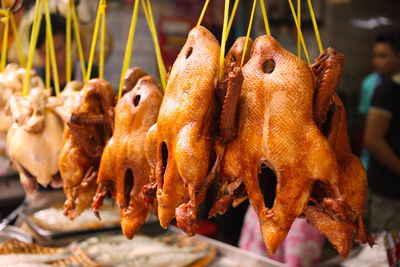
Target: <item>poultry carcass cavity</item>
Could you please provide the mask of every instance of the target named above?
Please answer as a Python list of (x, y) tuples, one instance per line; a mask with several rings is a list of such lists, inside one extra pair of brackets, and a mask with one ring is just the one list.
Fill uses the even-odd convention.
[(192, 29), (184, 46), (177, 58), (171, 70), (167, 86), (157, 122), (148, 132), (146, 142), (146, 153), (151, 166), (155, 168), (156, 194), (158, 205), (158, 215), (161, 226), (166, 227), (176, 215), (178, 227), (182, 228), (188, 235), (193, 235), (196, 228), (196, 219), (197, 207), (204, 199), (206, 191), (214, 180), (221, 156), (220, 151), (215, 148), (215, 125), (217, 111), (216, 88), (219, 68), (218, 64), (220, 49), (218, 42), (212, 34), (201, 25)]
[(125, 78), (124, 94), (117, 104), (115, 110), (115, 126), (113, 135), (105, 147), (103, 153), (101, 160), (97, 182), (98, 182), (98, 188), (92, 206), (94, 211), (98, 214), (98, 210), (102, 202), (108, 191), (110, 191), (113, 198), (115, 198), (120, 210), (121, 224), (124, 235), (130, 240), (145, 220), (152, 206), (151, 203), (146, 203), (142, 193), (142, 187), (150, 182), (151, 168), (145, 156), (144, 147), (146, 135), (150, 127), (156, 122), (163, 96), (162, 92), (160, 88), (152, 77), (144, 73), (141, 69), (136, 68), (127, 71)]
[[(231, 142), (227, 144), (221, 166), (221, 180), (227, 184), (233, 185), (232, 196), (240, 199), (245, 197), (246, 191), (251, 204), (260, 219), (261, 231), (269, 253), (273, 254), (284, 239), (294, 219), (302, 213), (308, 204), (314, 181), (319, 180), (331, 185), (333, 197), (341, 197), (338, 185), (338, 170), (335, 155), (324, 136), (320, 132), (313, 119), (313, 99), (315, 84), (314, 75), (308, 66), (301, 60), (284, 49), (271, 36), (260, 36), (254, 43), (249, 61), (242, 68), (244, 79), (241, 95), (239, 102), (238, 129), (237, 137)], [(217, 212), (224, 212), (218, 207), (213, 207)]]

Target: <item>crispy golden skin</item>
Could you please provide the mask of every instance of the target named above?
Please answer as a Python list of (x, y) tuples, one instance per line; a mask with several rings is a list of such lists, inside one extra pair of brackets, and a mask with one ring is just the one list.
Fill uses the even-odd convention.
[(220, 156), (218, 152), (213, 156), (215, 135), (213, 132), (216, 110), (215, 90), (217, 81), (220, 49), (218, 42), (212, 34), (203, 27), (199, 26), (191, 30), (186, 43), (179, 55), (172, 68), (156, 125), (151, 128), (147, 136), (147, 147), (150, 164), (155, 165), (155, 174), (157, 185), (158, 214), (161, 226), (166, 227), (176, 214), (178, 225), (190, 235), (194, 234), (197, 207), (203, 200), (206, 190), (214, 179)]
[(109, 189), (120, 208), (121, 222), (122, 229), (124, 234), (130, 240), (145, 220), (151, 207), (147, 205), (141, 193), (143, 186), (149, 183), (150, 179), (151, 170), (144, 153), (144, 144), (146, 135), (150, 127), (156, 122), (163, 95), (155, 80), (149, 75), (142, 77), (138, 75), (139, 69), (127, 72), (127, 77), (125, 81), (124, 95), (117, 104), (115, 110), (115, 127), (113, 135), (105, 147), (101, 161), (98, 178), (98, 189), (93, 204), (94, 211), (98, 209), (102, 200)]
[(113, 107), (115, 103), (115, 95), (111, 86), (107, 81), (100, 79), (91, 79), (81, 93), (79, 100), (72, 109), (72, 113), (64, 133), (63, 146), (59, 160), (59, 166), (64, 185), (64, 189), (67, 199), (64, 205), (64, 212), (67, 217), (72, 220), (80, 214), (85, 209), (89, 206), (97, 187), (96, 183), (97, 173), (103, 149), (112, 132), (113, 112)]
[(311, 204), (306, 209), (304, 213), (308, 221), (315, 226), (320, 232), (324, 234), (337, 250), (342, 257), (347, 257), (352, 246), (352, 242), (354, 237), (361, 243), (369, 242), (372, 246), (372, 241), (367, 235), (362, 218), (362, 213), (366, 210), (364, 209), (367, 187), (367, 180), (365, 171), (359, 158), (352, 154), (348, 139), (346, 117), (344, 105), (336, 93), (336, 88), (342, 72), (344, 56), (332, 48), (327, 48), (315, 61), (311, 67), (317, 79), (317, 84), (314, 97), (314, 102), (313, 113), (315, 122), (319, 125), (321, 130), (326, 137), (335, 154), (338, 166), (339, 176), (339, 187), (342, 194), (342, 198), (336, 199), (332, 197), (332, 188), (325, 184), (319, 183), (315, 183), (312, 193)]
[[(335, 156), (328, 143), (315, 124), (312, 115), (312, 106), (315, 83), (313, 74), (308, 66), (302, 61), (282, 48), (271, 36), (261, 36), (254, 42), (251, 58), (242, 69), (244, 77), (239, 110), (239, 128), (237, 138), (227, 145), (221, 165), (221, 175), (225, 181), (238, 185), (243, 182), (251, 203), (259, 218), (261, 226), (261, 231), (269, 253), (273, 254), (284, 239), (294, 219), (302, 213), (306, 206), (310, 197), (311, 190), (315, 180), (322, 180), (333, 188), (335, 197), (339, 197), (340, 193), (337, 186), (338, 180), (338, 172)], [(267, 176), (258, 176), (264, 166), (273, 170), (277, 178), (276, 195), (273, 205), (264, 201), (263, 185), (266, 181)], [(241, 186), (236, 186), (239, 191)]]

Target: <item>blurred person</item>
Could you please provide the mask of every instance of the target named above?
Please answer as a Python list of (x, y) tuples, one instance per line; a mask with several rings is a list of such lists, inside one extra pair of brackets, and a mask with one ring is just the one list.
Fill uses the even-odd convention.
[(369, 187), (371, 192), (370, 195), (370, 226), (371, 230), (377, 232), (387, 230), (400, 230), (400, 33), (387, 33), (377, 36), (376, 43), (374, 49), (374, 65), (377, 71), (384, 75), (385, 79), (376, 89), (373, 95), (370, 108), (368, 114), (365, 135), (365, 145), (370, 152), (371, 156), (368, 172)]
[[(384, 36), (380, 35), (375, 38), (373, 49), (373, 64), (374, 72), (365, 77), (362, 82), (360, 96), (360, 100), (358, 109), (358, 113), (362, 115), (367, 116), (370, 107), (371, 101), (374, 91), (383, 81), (388, 75), (390, 76), (389, 66), (391, 63), (390, 57), (387, 56), (387, 51), (386, 47), (387, 43)], [(370, 156), (368, 150), (364, 147), (361, 157), (364, 167), (368, 170), (369, 160)]]
[(300, 267), (313, 266), (319, 262), (321, 258), (322, 250), (325, 240), (324, 236), (313, 226), (308, 223), (305, 218), (296, 218), (291, 227), (291, 228), (286, 237), (274, 255), (268, 255), (266, 247), (261, 234), (259, 220), (253, 208), (249, 207), (246, 214), (243, 225), (239, 242), (239, 247), (244, 250), (284, 263), (289, 267)]
[[(61, 90), (65, 87), (67, 78), (66, 75), (66, 56), (67, 58), (66, 49), (66, 19), (62, 16), (58, 14), (52, 13), (50, 15), (53, 37), (56, 60), (57, 66), (58, 76)], [(46, 69), (45, 65), (46, 59), (46, 23), (45, 16), (43, 15), (39, 31), (36, 47), (41, 64), (41, 66), (35, 68), (38, 75), (44, 80), (46, 75), (45, 71)], [(73, 60), (72, 65), (72, 80), (83, 80), (79, 64)], [(98, 66), (95, 64), (93, 64), (91, 75), (91, 77), (98, 77)], [(55, 90), (52, 70), (51, 72), (51, 79), (52, 95), (55, 95)]]

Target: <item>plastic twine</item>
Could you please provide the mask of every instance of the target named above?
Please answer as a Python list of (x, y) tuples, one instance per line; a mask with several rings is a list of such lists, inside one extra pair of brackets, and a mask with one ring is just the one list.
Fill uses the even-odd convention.
[(312, 21), (315, 34), (317, 43), (318, 44), (319, 52), (321, 53), (323, 52), (323, 48), (322, 44), (318, 27), (315, 16), (314, 11), (311, 0), (308, 0), (308, 5), (310, 13), (310, 14)]
[(266, 34), (269, 36), (271, 35), (269, 23), (266, 9), (265, 5), (264, 0), (260, 0), (261, 9), (263, 18), (264, 24), (266, 30)]
[(250, 19), (247, 31), (245, 43), (242, 56), (241, 63), (241, 67), (243, 66), (245, 57), (249, 39), (252, 26), (255, 12), (257, 1), (258, 0), (254, 0), (253, 2), (253, 6), (252, 7)]
[(129, 67), (133, 46), (135, 34), (136, 25), (137, 21), (138, 10), (139, 4), (139, 0), (135, 0), (132, 16), (131, 21), (129, 32), (128, 39), (126, 46), (121, 72), (119, 88), (118, 93), (118, 100), (121, 98), (124, 81), (125, 74)]

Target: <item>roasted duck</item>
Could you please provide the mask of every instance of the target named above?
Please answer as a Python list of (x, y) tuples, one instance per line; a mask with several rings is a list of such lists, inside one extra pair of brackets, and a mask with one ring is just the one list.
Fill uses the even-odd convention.
[(125, 79), (124, 94), (117, 104), (115, 110), (115, 127), (113, 135), (105, 147), (101, 160), (97, 182), (98, 186), (97, 193), (94, 199), (92, 207), (96, 213), (102, 201), (109, 190), (120, 208), (121, 224), (124, 235), (130, 240), (145, 220), (150, 210), (151, 206), (146, 203), (141, 192), (144, 185), (148, 184), (150, 181), (151, 170), (144, 153), (144, 146), (146, 134), (151, 126), (156, 122), (163, 95), (160, 88), (154, 79), (139, 69), (132, 69), (127, 72)]
[(105, 145), (112, 133), (113, 115), (113, 107), (115, 104), (115, 95), (111, 86), (107, 81), (100, 79), (92, 79), (85, 85), (86, 87), (81, 91), (79, 99), (74, 105), (63, 136), (63, 145), (59, 161), (59, 165), (65, 193), (67, 198), (64, 207), (64, 212), (66, 216), (72, 220), (89, 206), (97, 188), (96, 180), (101, 156)]
[(363, 222), (362, 214), (365, 210), (365, 202), (367, 187), (366, 173), (359, 158), (352, 154), (348, 139), (345, 109), (343, 103), (335, 92), (341, 74), (343, 61), (343, 55), (339, 54), (333, 49), (329, 48), (317, 58), (315, 62), (311, 67), (317, 78), (318, 83), (314, 99), (314, 119), (321, 129), (335, 153), (339, 170), (339, 187), (343, 197), (339, 199), (332, 198), (331, 193), (332, 189), (321, 183), (316, 183), (313, 188), (311, 204), (305, 209), (305, 215), (308, 221), (315, 226), (320, 232), (324, 234), (337, 250), (342, 257), (347, 257), (352, 246), (352, 242), (354, 235), (360, 243), (373, 243), (371, 239), (367, 236)]
[[(239, 122), (237, 138), (227, 144), (221, 166), (221, 180), (236, 186), (232, 196), (240, 199), (245, 197), (244, 189), (247, 193), (251, 204), (258, 215), (264, 240), (269, 253), (273, 254), (285, 237), (294, 219), (302, 213), (309, 201), (314, 182), (318, 180), (331, 186), (334, 199), (341, 196), (338, 186), (338, 170), (335, 155), (324, 136), (320, 132), (313, 119), (313, 99), (315, 84), (314, 76), (310, 69), (304, 62), (281, 47), (271, 36), (261, 36), (254, 42), (251, 57), (242, 69), (244, 78), (241, 95), (238, 120)], [(217, 211), (224, 211), (215, 207)]]
[(188, 235), (193, 235), (196, 227), (195, 223), (197, 207), (203, 200), (206, 192), (215, 177), (221, 156), (219, 150), (215, 149), (215, 139), (214, 126), (217, 104), (215, 99), (220, 48), (216, 39), (208, 30), (200, 26), (191, 30), (186, 43), (177, 58), (171, 70), (164, 98), (160, 110), (157, 122), (149, 131), (147, 135), (146, 153), (149, 157), (149, 162), (155, 169), (156, 186), (157, 186), (158, 215), (161, 226), (166, 227), (176, 215), (178, 227), (182, 228)]
[(41, 88), (33, 88), (27, 97), (13, 95), (10, 99), (6, 111), (13, 118), (13, 123), (7, 134), (7, 150), (13, 167), (17, 169), (20, 174), (21, 183), (28, 194), (31, 194), (36, 191), (38, 183), (45, 187), (50, 184), (54, 187), (60, 187), (62, 186), (58, 171), (58, 159), (62, 145), (63, 121), (49, 106), (49, 98), (45, 89)]

